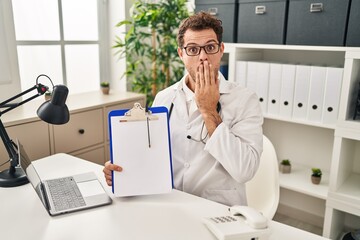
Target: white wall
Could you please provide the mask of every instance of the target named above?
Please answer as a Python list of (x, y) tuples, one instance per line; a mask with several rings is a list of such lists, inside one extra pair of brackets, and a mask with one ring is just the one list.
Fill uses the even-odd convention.
[(1, 102), (15, 95), (20, 92), (20, 78), (17, 65), (18, 66), (16, 49), (15, 44), (15, 32), (13, 26), (8, 22), (12, 20), (11, 1), (9, 0), (1, 0), (0, 3), (0, 102)]
[(116, 50), (111, 48), (115, 43), (115, 36), (120, 36), (124, 37), (125, 27), (119, 28), (120, 27), (115, 27), (117, 23), (121, 21), (126, 19), (125, 14), (128, 10), (127, 4), (123, 1), (115, 0), (109, 0), (108, 9), (109, 16), (108, 20), (109, 26), (109, 43), (111, 54), (109, 55), (111, 83), (114, 88), (121, 91), (126, 91), (126, 77), (121, 78), (121, 77), (126, 69), (126, 59), (119, 59), (115, 54)]

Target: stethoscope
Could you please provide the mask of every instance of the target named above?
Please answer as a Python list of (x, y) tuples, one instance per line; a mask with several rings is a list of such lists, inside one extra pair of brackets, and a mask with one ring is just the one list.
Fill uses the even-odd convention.
[[(192, 140), (196, 142), (200, 142), (204, 144), (206, 144), (206, 141), (205, 141), (208, 136), (208, 131), (204, 137), (203, 136), (203, 131), (205, 127), (205, 123), (204, 120), (201, 128), (200, 137), (201, 138), (197, 139), (195, 138), (190, 135), (187, 135), (187, 139), (188, 139)], [(174, 107), (174, 102), (175, 96), (171, 103), (169, 110), (169, 121)], [(221, 109), (221, 105), (219, 101), (217, 104), (217, 112), (220, 113)]]

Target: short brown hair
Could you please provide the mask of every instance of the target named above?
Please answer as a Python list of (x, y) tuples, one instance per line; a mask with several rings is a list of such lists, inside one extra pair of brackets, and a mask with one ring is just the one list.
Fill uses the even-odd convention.
[(222, 21), (213, 16), (206, 12), (202, 11), (183, 20), (180, 25), (177, 37), (178, 46), (181, 48), (184, 47), (184, 35), (187, 30), (190, 29), (194, 31), (198, 31), (208, 29), (213, 29), (216, 35), (217, 35), (217, 40), (220, 42), (218, 43), (222, 42), (222, 36), (223, 32)]

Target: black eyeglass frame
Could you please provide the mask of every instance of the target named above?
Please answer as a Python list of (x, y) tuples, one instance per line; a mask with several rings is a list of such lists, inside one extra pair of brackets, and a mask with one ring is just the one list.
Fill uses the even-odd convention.
[[(196, 56), (200, 55), (202, 49), (204, 50), (206, 54), (212, 55), (218, 53), (220, 50), (221, 42), (219, 43), (210, 43), (202, 46), (194, 45), (183, 47), (183, 50), (184, 48), (186, 54), (189, 56)], [(211, 45), (217, 45), (218, 47), (217, 51), (212, 53), (208, 53), (206, 49), (207, 45), (208, 46)], [(188, 48), (190, 47), (194, 47), (199, 48), (199, 50), (197, 54), (193, 55), (188, 53), (187, 47)]]

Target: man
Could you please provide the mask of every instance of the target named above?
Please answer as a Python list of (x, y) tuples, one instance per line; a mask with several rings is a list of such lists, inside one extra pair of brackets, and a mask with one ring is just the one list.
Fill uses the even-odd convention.
[[(257, 171), (262, 151), (262, 126), (263, 120), (259, 103), (256, 95), (248, 89), (231, 82), (226, 81), (219, 71), (220, 61), (224, 52), (224, 44), (222, 40), (223, 29), (219, 20), (207, 13), (201, 12), (184, 20), (180, 26), (177, 39), (178, 43), (178, 54), (186, 66), (187, 73), (180, 81), (157, 94), (153, 106), (165, 106), (169, 108), (174, 184), (175, 188), (202, 197), (228, 205), (246, 205), (245, 183), (251, 179)], [(106, 162), (104, 172), (108, 185), (111, 185), (111, 171), (122, 171), (121, 167)]]

